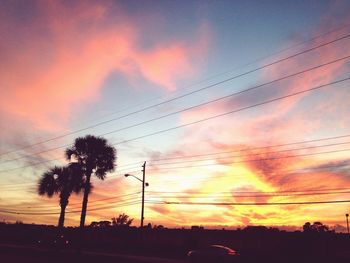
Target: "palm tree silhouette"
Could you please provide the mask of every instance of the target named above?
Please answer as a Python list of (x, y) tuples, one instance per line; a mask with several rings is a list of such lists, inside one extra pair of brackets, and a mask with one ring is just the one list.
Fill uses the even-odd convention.
[(46, 195), (50, 198), (55, 194), (59, 194), (59, 202), (61, 209), (58, 225), (59, 228), (63, 228), (64, 224), (65, 214), (65, 210), (68, 204), (70, 195), (74, 192), (79, 193), (83, 189), (84, 185), (84, 179), (82, 174), (81, 169), (77, 163), (62, 167), (56, 166), (50, 169), (43, 174), (39, 181), (38, 187), (38, 191), (39, 195)]
[(86, 135), (88, 136), (76, 138), (73, 146), (66, 149), (66, 157), (70, 162), (73, 156), (74, 158), (81, 168), (85, 178), (84, 195), (83, 199), (81, 216), (80, 223), (80, 227), (84, 227), (88, 200), (88, 196), (91, 190), (91, 185), (90, 181), (93, 174), (99, 179), (104, 180), (107, 172), (114, 171), (116, 156), (116, 149), (108, 144), (106, 139), (100, 137), (96, 137), (91, 135)]

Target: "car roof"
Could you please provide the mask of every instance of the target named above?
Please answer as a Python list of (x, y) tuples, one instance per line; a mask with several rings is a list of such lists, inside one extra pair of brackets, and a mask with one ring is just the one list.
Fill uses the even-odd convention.
[(208, 247), (222, 249), (231, 251), (235, 252), (237, 251), (233, 249), (222, 245), (211, 245)]
[(231, 249), (222, 245), (210, 245), (210, 247), (220, 248), (229, 249)]

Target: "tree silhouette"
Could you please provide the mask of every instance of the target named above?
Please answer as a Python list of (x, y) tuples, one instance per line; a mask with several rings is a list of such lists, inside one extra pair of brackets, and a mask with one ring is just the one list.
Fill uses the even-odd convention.
[(115, 227), (129, 227), (132, 223), (134, 219), (129, 217), (129, 216), (124, 213), (122, 214), (121, 214), (117, 217), (113, 217), (112, 220), (112, 225)]
[(83, 177), (81, 172), (81, 168), (76, 164), (71, 164), (65, 167), (60, 167), (56, 166), (50, 169), (43, 174), (39, 181), (38, 188), (38, 195), (46, 195), (50, 198), (55, 194), (59, 194), (59, 202), (61, 209), (58, 224), (58, 228), (63, 228), (64, 224), (65, 214), (65, 210), (68, 204), (70, 195), (74, 192), (79, 193), (83, 188), (84, 184)]
[(85, 179), (84, 193), (80, 223), (80, 227), (84, 227), (86, 215), (87, 208), (88, 198), (91, 188), (91, 176), (94, 174), (97, 178), (102, 180), (106, 177), (106, 173), (114, 170), (116, 157), (116, 149), (108, 144), (106, 139), (100, 137), (96, 137), (91, 135), (88, 135), (84, 137), (80, 137), (76, 139), (73, 146), (66, 149), (66, 157), (70, 162), (73, 157), (80, 166), (84, 175)]
[(92, 223), (91, 221), (90, 227), (95, 228), (106, 228), (111, 226), (111, 222), (109, 221), (102, 221), (96, 222), (98, 221), (93, 221)]
[(329, 227), (320, 222), (314, 222), (312, 225), (310, 222), (306, 222), (303, 226), (303, 232), (308, 233), (321, 233), (332, 232), (329, 229)]

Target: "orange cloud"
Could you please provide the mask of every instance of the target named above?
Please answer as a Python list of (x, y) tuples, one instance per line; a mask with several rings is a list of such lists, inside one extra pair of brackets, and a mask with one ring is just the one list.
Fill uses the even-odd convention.
[[(237, 150), (325, 137), (334, 135), (341, 135), (343, 130), (347, 133), (349, 92), (338, 86), (326, 87), (318, 92), (304, 94), (291, 99), (283, 100), (264, 106), (230, 115), (187, 127), (183, 134), (179, 145), (165, 156), (202, 154), (209, 152), (233, 151)], [(253, 189), (261, 194), (270, 191), (340, 188), (350, 186), (349, 175), (343, 171), (329, 169), (319, 170), (312, 169), (301, 172), (297, 170), (317, 165), (322, 165), (331, 161), (338, 162), (346, 159), (345, 152), (340, 153), (283, 158), (288, 156), (349, 148), (345, 145), (305, 150), (299, 150), (272, 154), (268, 152), (292, 148), (276, 148), (234, 153), (241, 156), (211, 161), (220, 165), (214, 167), (225, 170), (213, 171), (206, 167), (198, 168), (198, 172), (205, 180), (198, 180), (196, 188), (197, 192), (229, 191), (233, 194), (245, 189)], [(181, 125), (281, 96), (327, 83), (343, 77), (349, 68), (348, 60), (344, 60), (330, 66), (272, 85), (260, 89), (222, 102), (185, 112), (179, 118)], [(222, 223), (229, 220), (237, 224), (265, 224), (272, 225), (276, 223), (301, 225), (307, 220), (321, 220), (337, 223), (336, 217), (328, 213), (336, 207), (331, 205), (303, 206), (299, 205), (258, 207), (234, 206), (234, 212), (230, 213), (228, 207), (226, 216), (214, 218), (218, 207), (196, 207), (196, 214), (206, 210), (207, 219)], [(264, 71), (257, 82), (258, 84), (339, 58), (350, 54), (349, 39), (305, 56), (301, 56), (287, 62), (271, 67)], [(252, 197), (236, 197), (225, 200), (248, 202), (265, 202), (293, 202), (348, 199), (348, 195), (337, 194), (335, 195)], [(332, 35), (308, 45), (305, 49), (333, 39), (337, 35)], [(339, 204), (336, 209), (345, 209), (346, 205)], [(294, 147), (305, 147), (311, 144), (301, 144)], [(257, 154), (248, 158), (244, 154)], [(247, 162), (252, 159), (261, 159), (258, 161)], [(210, 222), (200, 217), (201, 222)], [(237, 170), (231, 172), (230, 167)], [(274, 160), (268, 158), (279, 158)]]

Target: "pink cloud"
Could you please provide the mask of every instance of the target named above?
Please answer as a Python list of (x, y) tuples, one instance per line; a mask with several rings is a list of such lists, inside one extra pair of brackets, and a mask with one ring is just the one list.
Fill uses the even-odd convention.
[(75, 112), (81, 110), (86, 103), (92, 103), (99, 99), (103, 82), (113, 71), (118, 71), (124, 74), (131, 80), (139, 74), (146, 80), (168, 90), (174, 90), (178, 80), (193, 76), (197, 71), (194, 66), (193, 59), (199, 53), (206, 51), (200, 37), (191, 41), (180, 40), (169, 43), (164, 43), (146, 50), (138, 48), (140, 33), (137, 28), (121, 9), (117, 10), (118, 23), (112, 23), (108, 22), (107, 12), (108, 6), (97, 3), (91, 5), (84, 2), (75, 3), (72, 7), (64, 6), (60, 3), (54, 2), (40, 2), (39, 12), (32, 21), (18, 32), (21, 38), (19, 44), (14, 46), (13, 41), (19, 42), (18, 36), (10, 32), (14, 30), (13, 19), (7, 15), (2, 16), (0, 29), (5, 41), (1, 44), (6, 54), (2, 60), (3, 69), (0, 74), (2, 93), (7, 96), (1, 96), (1, 111), (14, 117), (29, 120), (38, 130), (55, 131), (66, 129), (70, 119)]
[[(204, 122), (187, 129), (186, 134), (195, 133), (203, 139), (213, 138), (220, 143), (234, 140), (243, 143), (258, 143), (272, 141), (283, 141), (301, 135), (300, 139), (323, 128), (330, 128), (325, 124), (324, 117), (326, 116), (332, 119), (332, 125), (337, 124), (345, 128), (348, 118), (346, 103), (350, 93), (344, 88), (339, 88), (340, 84), (332, 86), (324, 87), (318, 91), (305, 93), (268, 104)], [(269, 85), (260, 88), (251, 92), (232, 97), (228, 99), (183, 113), (180, 118), (181, 124), (184, 124), (230, 111), (239, 109), (265, 101), (328, 83), (343, 77), (349, 68), (348, 60), (343, 60), (336, 63)], [(308, 53), (269, 67), (262, 71), (255, 85), (257, 85), (343, 57), (350, 53), (349, 38)], [(313, 47), (337, 38), (345, 34), (337, 32), (307, 44), (302, 50)], [(318, 35), (330, 29), (323, 27), (314, 30), (314, 34)], [(300, 134), (300, 127), (303, 127), (303, 134)], [(289, 54), (299, 52), (295, 50)], [(282, 54), (279, 58), (287, 56)], [(240, 87), (244, 89), (249, 87)], [(279, 59), (275, 58), (271, 61)]]
[(176, 90), (176, 80), (173, 76), (192, 76), (195, 70), (192, 67), (190, 60), (190, 49), (185, 46), (181, 44), (177, 44), (167, 47), (161, 47), (157, 48), (153, 51), (142, 54), (142, 53), (135, 56), (135, 60), (138, 64), (141, 72), (145, 77), (155, 83), (165, 87), (170, 90)]

